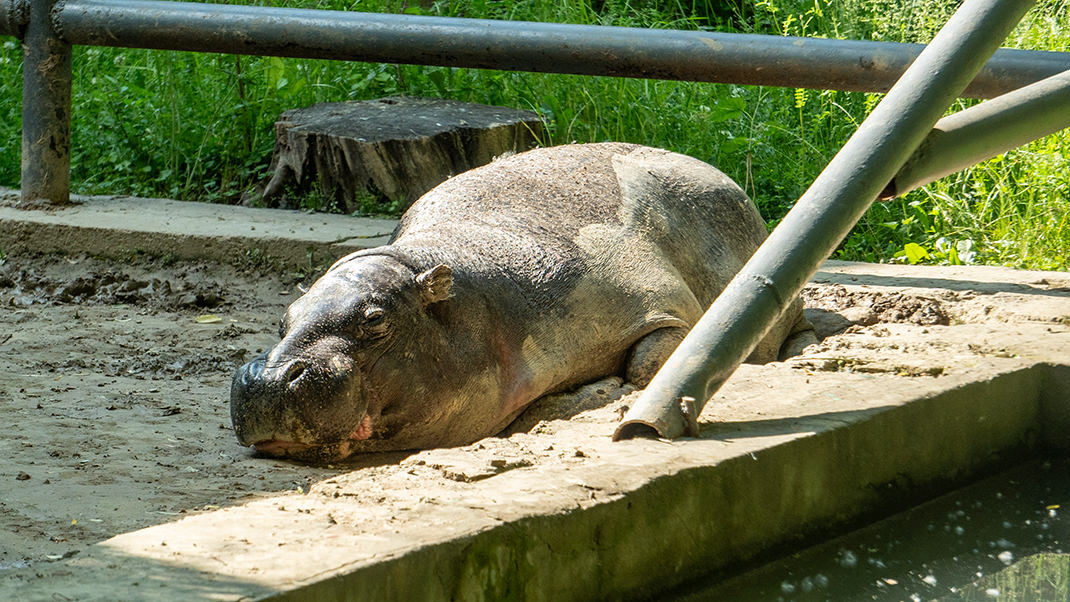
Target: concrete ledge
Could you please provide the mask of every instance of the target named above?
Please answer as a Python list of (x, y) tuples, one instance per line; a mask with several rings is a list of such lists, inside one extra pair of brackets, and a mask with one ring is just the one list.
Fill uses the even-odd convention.
[[(676, 472), (627, 491), (589, 475), (585, 486), (620, 498), (587, 508), (565, 509), (512, 521), (461, 541), (438, 545), (433, 563), (407, 555), (383, 564), (374, 564), (282, 594), (274, 599), (299, 600), (345, 599), (366, 600), (596, 600), (653, 596), (671, 586), (708, 573), (741, 565), (777, 547), (916, 501), (986, 467), (1024, 457), (1036, 445), (1037, 392), (1044, 371), (1035, 369), (1005, 374), (986, 382), (945, 391), (918, 403), (833, 417), (812, 416), (787, 428), (772, 425), (731, 433), (737, 437), (765, 439), (748, 452), (711, 463), (697, 463)], [(531, 483), (513, 485), (528, 491)]]
[[(809, 417), (792, 425), (748, 427), (732, 433), (735, 437), (764, 439), (748, 452), (727, 458), (707, 448), (719, 461), (696, 464), (629, 490), (587, 474), (586, 487), (618, 497), (601, 504), (584, 504), (513, 520), (469, 536), (418, 549), (391, 560), (351, 567), (347, 572), (269, 598), (275, 600), (593, 600), (655, 597), (667, 588), (708, 573), (739, 566), (777, 547), (856, 522), (861, 517), (895, 509), (942, 491), (979, 470), (1023, 458), (1037, 447), (1037, 391), (1046, 371), (1036, 368), (1003, 374), (988, 381), (941, 392), (925, 400), (894, 407)], [(508, 488), (530, 492), (532, 483), (520, 481)]]
[(385, 244), (397, 223), (393, 220), (310, 213), (300, 211), (256, 208), (120, 196), (72, 196), (75, 205), (63, 208), (17, 209), (18, 192), (0, 188), (0, 249), (6, 253), (35, 252), (82, 252), (97, 256), (119, 258), (134, 252), (173, 256), (179, 259), (192, 259), (234, 263), (247, 259), (248, 253), (255, 253), (258, 259), (272, 260), (291, 268), (309, 267), (310, 262), (328, 262), (353, 251)]
[(1064, 453), (1070, 452), (1070, 365), (1061, 365), (1053, 364), (1048, 366), (1047, 379), (1041, 386), (1041, 415), (1040, 419), (1043, 426), (1044, 446), (1054, 451)]

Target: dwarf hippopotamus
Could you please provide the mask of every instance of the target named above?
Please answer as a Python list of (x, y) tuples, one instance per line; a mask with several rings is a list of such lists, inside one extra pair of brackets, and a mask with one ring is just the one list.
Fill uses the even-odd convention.
[[(700, 316), (766, 237), (766, 226), (746, 194), (722, 172), (696, 159), (662, 150), (618, 142), (544, 148), (506, 157), (452, 178), (421, 197), (402, 217), (389, 245), (344, 256), (287, 309), (280, 323), (281, 342), (237, 370), (232, 382), (231, 413), (237, 439), (262, 453), (311, 461), (335, 461), (357, 452), (463, 445), (499, 432), (537, 398), (617, 373), (638, 386), (646, 384)], [(774, 361), (785, 338), (807, 328), (798, 299), (748, 359), (757, 362)]]

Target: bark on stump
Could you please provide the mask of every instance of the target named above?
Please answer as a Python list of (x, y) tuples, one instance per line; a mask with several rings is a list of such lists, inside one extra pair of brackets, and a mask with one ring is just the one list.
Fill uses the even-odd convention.
[(371, 208), (403, 210), (424, 193), (451, 176), (490, 162), (493, 158), (509, 152), (519, 152), (533, 147), (542, 133), (542, 123), (534, 112), (438, 99), (397, 97), (368, 101), (325, 103), (284, 112), (275, 125), (276, 143), (270, 167), (272, 178), (256, 192), (266, 206), (288, 207), (296, 194), (317, 190), (347, 214)]

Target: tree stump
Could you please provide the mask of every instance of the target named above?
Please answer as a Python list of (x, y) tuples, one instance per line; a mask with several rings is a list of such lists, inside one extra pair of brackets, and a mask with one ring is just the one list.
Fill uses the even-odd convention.
[(524, 151), (534, 146), (542, 133), (542, 122), (533, 112), (439, 99), (393, 97), (376, 100), (325, 103), (284, 112), (275, 125), (276, 143), (270, 166), (272, 177), (253, 194), (269, 207), (289, 207), (296, 196), (318, 191), (326, 202), (347, 213), (402, 211), (424, 193), (451, 176), (487, 163), (504, 153)]

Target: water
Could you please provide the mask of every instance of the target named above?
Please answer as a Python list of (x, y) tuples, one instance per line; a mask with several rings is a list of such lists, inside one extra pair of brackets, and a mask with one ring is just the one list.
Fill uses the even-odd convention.
[(1070, 602), (1070, 519), (1070, 458), (1033, 461), (844, 536), (819, 545), (726, 581), (694, 585), (670, 599), (674, 602), (723, 601), (902, 601)]

